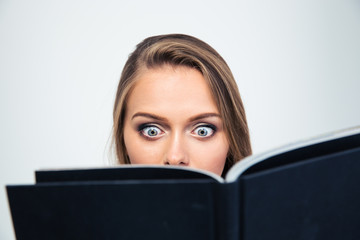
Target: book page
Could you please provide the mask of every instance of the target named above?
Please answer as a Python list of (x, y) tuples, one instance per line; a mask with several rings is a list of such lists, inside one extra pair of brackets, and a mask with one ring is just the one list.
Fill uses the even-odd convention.
[(356, 127), (332, 132), (328, 133), (312, 138), (306, 139), (293, 143), (271, 150), (262, 153), (249, 156), (234, 165), (229, 171), (226, 176), (225, 181), (228, 182), (232, 182), (236, 181), (241, 174), (251, 167), (272, 157), (294, 150), (304, 147), (310, 146), (315, 144), (337, 139), (344, 137), (360, 134), (360, 126)]

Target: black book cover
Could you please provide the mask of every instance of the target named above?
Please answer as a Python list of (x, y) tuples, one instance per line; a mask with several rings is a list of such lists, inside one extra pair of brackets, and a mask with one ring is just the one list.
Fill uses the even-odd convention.
[(353, 129), (346, 131), (328, 135), (287, 146), (247, 158), (236, 164), (229, 172), (225, 179), (203, 171), (175, 167), (145, 166), (90, 169), (46, 170), (36, 172), (36, 184), (7, 186), (8, 197), (17, 239), (191, 239), (230, 240), (241, 239), (245, 240), (256, 239), (360, 239), (360, 189), (360, 129)]

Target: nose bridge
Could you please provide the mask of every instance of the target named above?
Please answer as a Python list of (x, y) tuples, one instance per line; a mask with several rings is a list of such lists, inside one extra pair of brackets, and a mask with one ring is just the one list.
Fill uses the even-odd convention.
[(170, 137), (166, 155), (165, 164), (170, 165), (188, 165), (188, 161), (185, 137), (181, 132), (177, 131), (172, 133)]

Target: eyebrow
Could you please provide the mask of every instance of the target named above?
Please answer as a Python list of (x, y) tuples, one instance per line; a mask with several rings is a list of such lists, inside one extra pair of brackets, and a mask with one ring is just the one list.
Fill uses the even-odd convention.
[(190, 122), (198, 120), (205, 118), (216, 117), (221, 118), (220, 114), (214, 113), (204, 113), (199, 115), (198, 115), (191, 118), (190, 117)]
[[(136, 117), (143, 117), (150, 118), (161, 121), (165, 122), (169, 121), (165, 118), (154, 114), (141, 112), (138, 112), (134, 114), (131, 119), (133, 119)], [(190, 118), (189, 121), (191, 122), (202, 119), (206, 118), (215, 117), (221, 118), (220, 114), (216, 113), (204, 113)]]
[(158, 116), (154, 114), (141, 112), (139, 112), (135, 113), (132, 117), (133, 120), (136, 117), (142, 117), (151, 118), (157, 120), (166, 122), (167, 120), (166, 118)]

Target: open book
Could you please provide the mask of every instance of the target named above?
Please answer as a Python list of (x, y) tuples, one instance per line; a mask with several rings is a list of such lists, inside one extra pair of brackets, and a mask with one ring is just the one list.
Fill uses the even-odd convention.
[(183, 239), (187, 240), (250, 239), (360, 239), (360, 138), (360, 128), (354, 128), (329, 134), (245, 158), (231, 168), (225, 179), (205, 171), (179, 167), (157, 166), (121, 166), (112, 168), (53, 170), (36, 171), (36, 183), (31, 185), (7, 185), (7, 192), (17, 239)]

